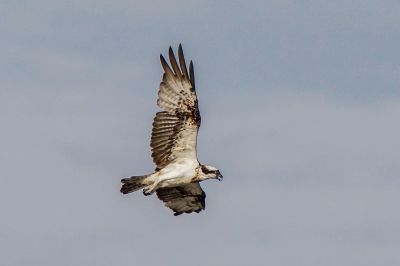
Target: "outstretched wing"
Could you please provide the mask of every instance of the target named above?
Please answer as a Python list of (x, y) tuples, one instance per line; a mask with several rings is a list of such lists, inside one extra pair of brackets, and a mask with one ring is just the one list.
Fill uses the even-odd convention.
[(161, 54), (160, 57), (161, 63), (164, 70), (163, 78), (159, 88), (157, 104), (163, 111), (157, 113), (154, 119), (151, 139), (152, 157), (159, 170), (177, 158), (190, 158), (197, 161), (196, 149), (197, 135), (201, 121), (195, 87), (193, 64), (191, 60), (188, 73), (181, 45), (179, 45), (178, 55), (179, 57), (179, 67), (171, 47), (169, 49), (169, 57), (172, 68), (172, 70)]
[(165, 206), (173, 210), (175, 216), (179, 215), (183, 213), (199, 212), (205, 209), (205, 202), (206, 194), (202, 189), (199, 183), (192, 183), (184, 185), (170, 188), (161, 188), (157, 190), (157, 194), (158, 198), (164, 202)]

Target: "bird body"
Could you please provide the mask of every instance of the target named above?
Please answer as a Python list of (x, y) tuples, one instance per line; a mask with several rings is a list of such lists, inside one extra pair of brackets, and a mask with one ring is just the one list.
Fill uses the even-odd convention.
[(182, 185), (196, 181), (196, 178), (199, 174), (199, 164), (197, 160), (195, 161), (190, 159), (184, 158), (180, 158), (175, 161), (171, 163), (166, 166), (148, 177), (145, 182), (147, 182), (148, 186), (145, 190), (145, 193), (149, 193), (154, 192), (157, 188), (161, 188), (177, 186)]
[(158, 197), (177, 215), (184, 213), (199, 212), (205, 208), (205, 194), (200, 186), (199, 182), (209, 179), (223, 179), (220, 171), (214, 167), (200, 164), (197, 158), (197, 135), (201, 120), (195, 86), (193, 64), (191, 60), (188, 73), (181, 44), (179, 46), (178, 53), (179, 67), (171, 47), (168, 52), (172, 70), (162, 55), (160, 55), (161, 64), (164, 70), (163, 78), (159, 88), (157, 104), (163, 111), (158, 112), (154, 119), (151, 139), (152, 155), (156, 168), (154, 173), (142, 176), (134, 176), (122, 179), (123, 185), (120, 192), (126, 194), (143, 188), (143, 194), (150, 195), (156, 191)]

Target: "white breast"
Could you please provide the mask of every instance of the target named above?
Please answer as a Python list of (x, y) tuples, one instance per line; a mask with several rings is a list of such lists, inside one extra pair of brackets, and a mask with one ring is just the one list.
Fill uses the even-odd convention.
[(199, 165), (198, 162), (190, 159), (182, 158), (184, 159), (179, 159), (168, 165), (159, 171), (158, 181), (161, 181), (161, 187), (175, 186), (181, 184), (186, 184), (191, 182), (192, 178), (196, 176), (196, 169)]

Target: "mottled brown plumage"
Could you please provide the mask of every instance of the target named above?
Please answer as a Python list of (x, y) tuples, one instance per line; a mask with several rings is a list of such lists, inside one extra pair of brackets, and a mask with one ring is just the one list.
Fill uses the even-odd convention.
[[(171, 47), (169, 49), (169, 56), (173, 69), (173, 72), (161, 54), (160, 56), (162, 65), (165, 72), (161, 84), (160, 82), (157, 105), (165, 111), (157, 113), (154, 119), (151, 142), (153, 160), (159, 170), (177, 157), (183, 155), (183, 153), (191, 158), (196, 158), (196, 146), (198, 129), (200, 125), (201, 121), (197, 98), (194, 88), (194, 84), (182, 73), (178, 65)], [(184, 61), (182, 48), (180, 44), (179, 48), (180, 62), (180, 66), (186, 73), (186, 65)]]
[(174, 210), (174, 214), (175, 216), (179, 215), (183, 213), (199, 212), (205, 208), (205, 201), (206, 195), (204, 191), (200, 187), (199, 183), (193, 183), (182, 186), (179, 186), (171, 188), (161, 188), (157, 190), (157, 194), (158, 198), (164, 202), (166, 206)]
[[(164, 75), (159, 87), (157, 105), (165, 111), (157, 113), (153, 123), (151, 142), (153, 162), (157, 165), (156, 170), (163, 168), (176, 158), (183, 156), (197, 160), (196, 149), (197, 135), (201, 122), (200, 111), (199, 113), (197, 96), (195, 91), (193, 63), (191, 61), (189, 67), (190, 77), (188, 73), (181, 44), (178, 51), (179, 61), (179, 67), (171, 46), (169, 49), (169, 58), (171, 63), (172, 69), (161, 54), (160, 56), (161, 64), (164, 70)], [(201, 188), (199, 183), (195, 183), (173, 188), (165, 188), (157, 190), (158, 197), (166, 203), (166, 206), (174, 210), (176, 215), (184, 212), (201, 211), (205, 206), (204, 202), (205, 194)]]
[(122, 179), (122, 184), (121, 192), (125, 194), (133, 192), (142, 188), (145, 195), (149, 195), (156, 192), (159, 199), (163, 201), (167, 207), (173, 210), (175, 215), (186, 213), (199, 212), (205, 208), (205, 194), (198, 182), (210, 179), (222, 180), (222, 176), (218, 169), (212, 166), (202, 165), (198, 162), (196, 149), (198, 130), (201, 123), (201, 119), (195, 87), (194, 68), (191, 60), (188, 70), (185, 61), (182, 46), (179, 45), (177, 61), (171, 46), (168, 51), (170, 66), (161, 54), (160, 59), (164, 72), (159, 88), (157, 104), (163, 110), (157, 113), (153, 121), (153, 126), (151, 138), (152, 157), (156, 167), (156, 172), (143, 176), (134, 176)]

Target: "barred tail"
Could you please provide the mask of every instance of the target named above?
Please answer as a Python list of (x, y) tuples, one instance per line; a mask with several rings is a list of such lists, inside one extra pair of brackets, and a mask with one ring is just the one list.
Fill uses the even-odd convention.
[(121, 180), (122, 184), (123, 184), (120, 190), (121, 193), (126, 194), (136, 191), (146, 186), (143, 182), (146, 178), (149, 175), (144, 175), (146, 176), (133, 176), (129, 178), (125, 178)]

